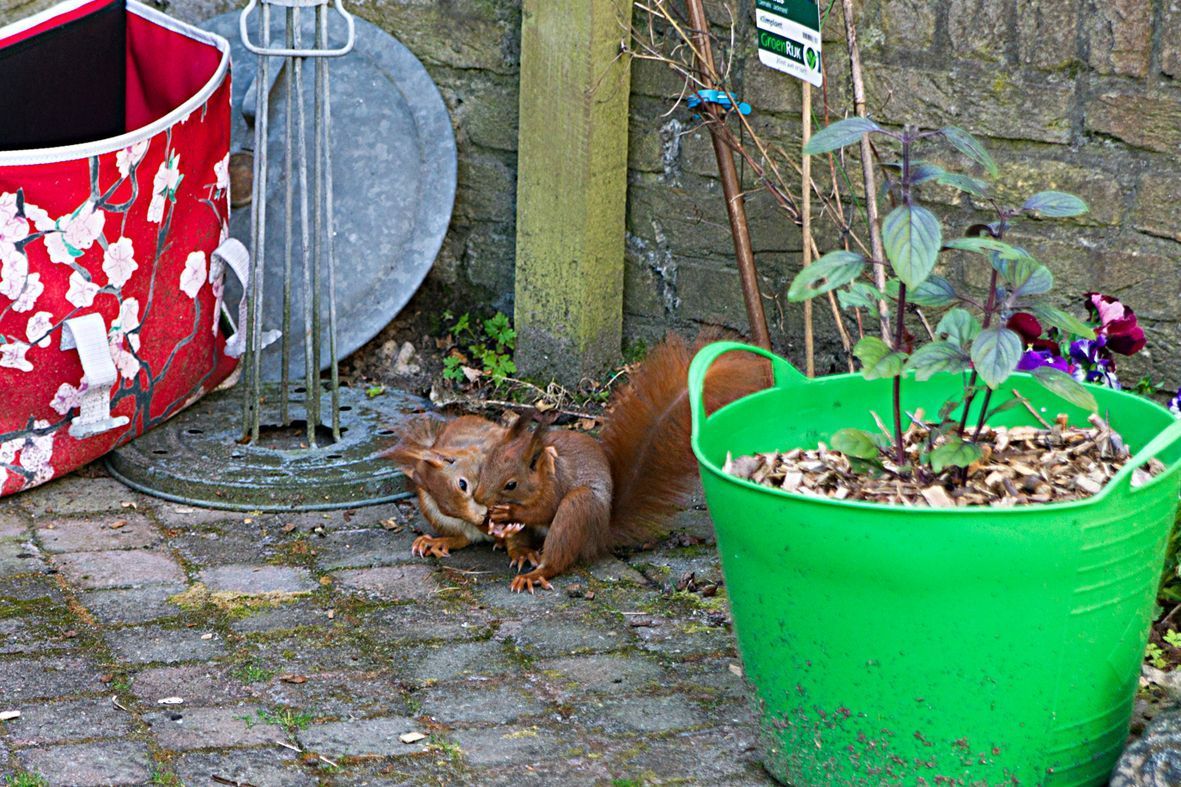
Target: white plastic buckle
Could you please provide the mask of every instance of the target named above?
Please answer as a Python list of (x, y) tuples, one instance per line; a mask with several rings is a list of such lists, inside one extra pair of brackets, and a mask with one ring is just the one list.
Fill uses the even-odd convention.
[(91, 313), (64, 321), (61, 342), (61, 350), (76, 349), (80, 358), (87, 386), (86, 390), (81, 394), (80, 413), (72, 419), (68, 432), (74, 439), (84, 439), (128, 424), (129, 418), (125, 416), (112, 417), (110, 410), (110, 392), (117, 379), (117, 371), (110, 352), (107, 328), (101, 314)]

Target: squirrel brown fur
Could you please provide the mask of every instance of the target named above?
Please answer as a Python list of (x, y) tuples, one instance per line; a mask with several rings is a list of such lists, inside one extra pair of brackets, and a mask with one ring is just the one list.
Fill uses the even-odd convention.
[[(697, 464), (690, 446), (691, 426), (687, 384), (688, 369), (695, 350), (706, 342), (701, 338), (693, 348), (681, 337), (670, 333), (632, 373), (628, 384), (613, 396), (600, 440), (583, 433), (550, 429), (545, 422), (531, 428), (536, 419), (523, 416), (491, 450), (482, 465), (474, 496), (477, 504), (487, 507), (493, 528), (523, 524), (517, 539), (542, 541), (540, 562), (533, 570), (513, 577), (512, 589), (533, 591), (535, 585), (550, 589), (549, 580), (579, 562), (591, 561), (617, 547), (638, 545), (662, 533), (669, 517), (685, 505), (697, 484)], [(706, 377), (705, 402), (709, 411), (766, 386), (770, 375), (765, 361), (734, 352), (717, 360)]]

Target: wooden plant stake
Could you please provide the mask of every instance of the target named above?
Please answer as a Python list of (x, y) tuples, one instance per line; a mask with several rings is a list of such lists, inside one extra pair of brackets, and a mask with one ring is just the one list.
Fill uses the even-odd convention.
[[(803, 248), (803, 267), (808, 267), (812, 261), (811, 200), (811, 156), (805, 153), (802, 156), (802, 226)], [(811, 298), (804, 301), (804, 332), (806, 373), (808, 377), (815, 377), (813, 318)], [(806, 81), (801, 81), (802, 89), (802, 145), (806, 146), (811, 136), (811, 85)]]
[[(861, 165), (863, 170), (866, 206), (873, 258), (876, 264), (872, 265), (875, 283), (879, 291), (885, 292), (885, 255), (878, 218), (876, 178), (873, 169), (873, 155), (869, 135), (865, 134), (861, 140)], [(842, 0), (842, 5), (849, 53), (855, 112), (859, 116), (866, 117), (866, 99), (854, 19), (853, 0)], [(889, 322), (889, 307), (885, 300), (879, 300), (879, 314), (882, 338), (887, 341), (890, 335)]]
[[(731, 149), (716, 128), (717, 124), (724, 123), (725, 110), (710, 102), (704, 102), (700, 109), (710, 117), (708, 125), (717, 161), (732, 234), (736, 257), (753, 343), (769, 350), (771, 346), (750, 238), (743, 197)], [(694, 61), (702, 82), (716, 90), (721, 83), (715, 68), (709, 36), (709, 24), (701, 0), (687, 0), (686, 4), (696, 43), (694, 50)]]

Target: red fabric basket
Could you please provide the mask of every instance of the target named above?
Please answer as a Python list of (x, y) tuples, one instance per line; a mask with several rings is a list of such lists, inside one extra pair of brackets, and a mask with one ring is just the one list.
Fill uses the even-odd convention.
[(220, 321), (225, 262), (240, 262), (241, 246), (228, 240), (230, 109), (229, 46), (224, 39), (181, 23), (142, 4), (121, 0), (70, 1), (0, 30), (0, 196), (0, 496), (34, 486), (80, 466), (158, 424), (222, 382), (235, 368)]

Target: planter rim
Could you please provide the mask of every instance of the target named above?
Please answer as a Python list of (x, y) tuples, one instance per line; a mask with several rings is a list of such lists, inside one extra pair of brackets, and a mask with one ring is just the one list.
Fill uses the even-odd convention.
[[(691, 447), (701, 467), (722, 481), (769, 496), (804, 503), (878, 513), (902, 513), (927, 517), (944, 517), (948, 514), (1001, 517), (1039, 511), (1058, 513), (1100, 506), (1120, 485), (1127, 486), (1130, 494), (1136, 495), (1154, 488), (1165, 480), (1181, 462), (1180, 457), (1147, 483), (1136, 487), (1129, 486), (1132, 472), (1181, 439), (1181, 420), (1157, 402), (1122, 391), (1107, 389), (1111, 394), (1135, 399), (1139, 403), (1175, 420), (1135, 454), (1095, 495), (1071, 501), (1026, 504), (1009, 506), (978, 505), (949, 508), (918, 507), (858, 500), (837, 500), (829, 497), (805, 495), (759, 484), (726, 473), (700, 449), (700, 435), (706, 424), (720, 413), (741, 404), (747, 397), (728, 404), (709, 416), (705, 415), (702, 394), (706, 372), (715, 359), (730, 351), (744, 351), (763, 356), (771, 362), (774, 384), (753, 396), (783, 385), (785, 380), (805, 385), (821, 381), (864, 380), (859, 373), (844, 373), (808, 379), (786, 360), (762, 348), (738, 342), (714, 342), (701, 349), (692, 362), (689, 375), (689, 394), (692, 417)], [(1035, 380), (1032, 375), (1019, 371), (1011, 376), (1018, 379)]]

